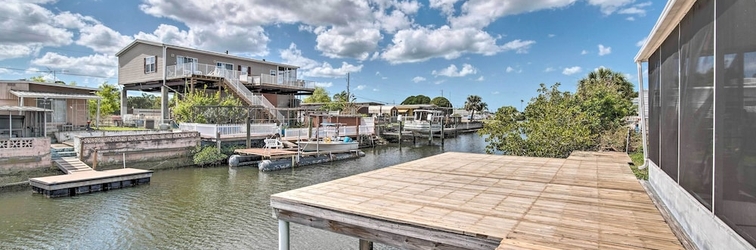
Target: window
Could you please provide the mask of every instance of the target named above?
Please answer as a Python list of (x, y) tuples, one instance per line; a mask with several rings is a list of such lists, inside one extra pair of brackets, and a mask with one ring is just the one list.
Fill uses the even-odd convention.
[(179, 69), (183, 69), (183, 72), (187, 73), (196, 72), (197, 70), (198, 59), (196, 58), (187, 57), (183, 56), (177, 56), (177, 68)]
[(216, 65), (217, 68), (222, 69), (229, 70), (233, 70), (233, 67), (234, 65), (230, 63), (221, 62), (217, 62)]
[(156, 65), (156, 56), (148, 56), (150, 57), (145, 57), (144, 62), (144, 70), (145, 74), (150, 73), (155, 73), (157, 68)]
[(272, 76), (276, 76), (277, 75), (277, 71), (275, 70), (270, 70), (270, 75)]
[(241, 70), (241, 75), (246, 75), (244, 76), (248, 75), (248, 67), (244, 66), (240, 66)]
[(46, 112), (46, 121), (49, 123), (65, 123), (67, 120), (67, 104), (66, 100), (62, 99), (47, 99), (39, 98), (36, 99), (37, 107), (51, 110), (54, 112)]

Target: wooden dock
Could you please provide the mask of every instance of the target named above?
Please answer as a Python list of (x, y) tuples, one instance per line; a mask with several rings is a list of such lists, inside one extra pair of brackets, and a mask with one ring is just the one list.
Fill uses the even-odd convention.
[(72, 196), (82, 194), (121, 188), (149, 183), (153, 172), (154, 171), (129, 168), (101, 171), (96, 171), (75, 157), (64, 157), (55, 161), (55, 165), (66, 173), (65, 175), (34, 178), (30, 178), (29, 182), (34, 192), (43, 194), (49, 198)]
[(567, 159), (539, 158), (462, 153), (446, 153), (320, 184), (272, 195), (271, 205), (279, 221), (279, 249), (288, 249), (288, 223), (292, 222), (360, 238), (362, 247), (377, 242), (407, 249), (619, 249), (682, 249), (682, 246), (628, 166), (629, 156), (620, 153), (598, 154), (576, 152), (575, 156)]

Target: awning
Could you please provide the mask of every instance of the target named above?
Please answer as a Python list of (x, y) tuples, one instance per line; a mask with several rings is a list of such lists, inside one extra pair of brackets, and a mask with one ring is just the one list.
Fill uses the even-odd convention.
[(25, 111), (34, 112), (52, 112), (52, 110), (30, 106), (0, 106), (0, 111), (4, 111), (23, 112), (27, 112)]
[(57, 99), (77, 99), (96, 100), (103, 99), (97, 95), (75, 94), (50, 93), (38, 92), (22, 91), (14, 90), (10, 90), (10, 92), (18, 97), (29, 98), (34, 98)]
[(368, 109), (368, 113), (371, 114), (391, 114), (391, 112), (395, 107), (396, 106), (379, 105), (377, 106), (369, 106)]
[(400, 113), (406, 113), (410, 110), (408, 109), (397, 109), (397, 112)]

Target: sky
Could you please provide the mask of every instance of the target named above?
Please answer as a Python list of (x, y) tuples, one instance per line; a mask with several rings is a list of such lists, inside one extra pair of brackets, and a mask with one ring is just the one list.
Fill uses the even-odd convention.
[(117, 83), (118, 65), (115, 53), (135, 39), (142, 39), (272, 61), (300, 66), (299, 76), (324, 88), (332, 95), (347, 89), (346, 74), (350, 73), (350, 89), (359, 101), (374, 101), (397, 105), (410, 95), (444, 96), (456, 107), (461, 107), (468, 95), (479, 95), (492, 111), (504, 105), (519, 108), (536, 95), (539, 84), (561, 83), (560, 89), (574, 91), (578, 80), (599, 67), (605, 67), (624, 74), (637, 86), (637, 69), (633, 59), (658, 18), (666, 2), (657, 0), (434, 0), (426, 1), (404, 0), (310, 0), (284, 1), (256, 0), (128, 0), (111, 1), (94, 0), (4, 0), (0, 7), (0, 79), (9, 80), (41, 76), (49, 80), (75, 81), (79, 86), (97, 87), (104, 81)]

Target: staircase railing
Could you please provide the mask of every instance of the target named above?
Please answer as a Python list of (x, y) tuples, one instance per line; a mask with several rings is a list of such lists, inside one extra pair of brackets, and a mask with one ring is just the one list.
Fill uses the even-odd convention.
[(271, 115), (274, 116), (277, 121), (283, 123), (285, 119), (283, 115), (280, 111), (276, 110), (276, 107), (265, 98), (264, 96), (255, 94), (250, 91), (239, 81), (239, 77), (237, 75), (237, 71), (230, 70), (218, 69), (215, 73), (219, 76), (224, 78), (226, 84), (232, 88), (232, 90), (245, 100), (249, 104), (255, 106), (262, 106), (268, 109)]

